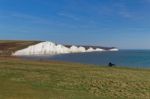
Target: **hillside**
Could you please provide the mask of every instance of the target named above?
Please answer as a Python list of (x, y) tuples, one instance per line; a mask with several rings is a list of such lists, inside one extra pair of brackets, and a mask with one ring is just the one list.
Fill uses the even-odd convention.
[(36, 44), (40, 42), (41, 41), (22, 41), (8, 40), (0, 40), (0, 56), (9, 56), (14, 52), (21, 49), (28, 47), (28, 46)]
[(15, 53), (16, 57), (18, 55), (31, 55), (29, 54), (34, 55), (35, 54), (41, 55), (48, 54), (46, 55), (57, 54), (74, 53), (80, 52), (84, 52), (101, 51), (107, 51), (111, 50), (114, 51), (119, 50), (114, 47), (106, 47), (96, 46), (76, 45), (63, 45), (55, 43), (49, 42), (50, 41), (45, 42), (39, 41), (23, 41), (7, 40), (0, 40), (0, 56), (9, 56), (13, 54), (11, 53)]
[[(0, 86), (1, 84), (0, 93), (0, 99), (149, 99), (150, 95), (150, 70), (140, 69), (135, 69), (115, 67), (109, 68), (111, 67), (106, 67), (91, 65), (87, 65), (75, 63), (71, 63), (56, 61), (45, 61), (41, 60), (33, 61), (25, 60), (9, 56), (13, 52), (27, 47), (36, 44), (40, 42), (36, 41), (0, 41), (0, 48), (1, 52), (0, 56)], [(2, 57), (7, 56), (9, 57)]]
[(9, 58), (8, 57), (4, 58), (0, 58), (0, 86), (1, 84), (0, 93), (0, 99), (149, 99), (150, 95), (150, 70), (135, 69), (123, 68), (119, 68), (115, 67), (111, 68), (107, 67), (99, 67), (92, 65), (86, 65), (74, 63), (70, 63), (54, 61), (30, 61), (13, 58)]

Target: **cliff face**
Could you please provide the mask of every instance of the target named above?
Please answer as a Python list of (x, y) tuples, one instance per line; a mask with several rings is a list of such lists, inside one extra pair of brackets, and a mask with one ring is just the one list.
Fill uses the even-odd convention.
[[(46, 41), (47, 42), (42, 42), (35, 45), (30, 46), (27, 48), (20, 50), (19, 50), (12, 54), (14, 56), (21, 56), (28, 55), (26, 56), (31, 55), (55, 55), (59, 54), (74, 53), (88, 52), (101, 51), (106, 51), (106, 49), (103, 49), (99, 47), (85, 46), (77, 46), (71, 45), (73, 46), (67, 46), (59, 44), (56, 44), (52, 42)], [(115, 48), (111, 48), (111, 49), (108, 50), (111, 51), (117, 51), (117, 49), (113, 50)]]

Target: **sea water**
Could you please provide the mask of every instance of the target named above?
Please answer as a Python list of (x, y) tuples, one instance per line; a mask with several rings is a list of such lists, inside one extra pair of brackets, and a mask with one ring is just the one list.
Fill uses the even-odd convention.
[(41, 56), (27, 57), (25, 58), (32, 59), (49, 60), (57, 60), (71, 62), (75, 62), (87, 64), (95, 64), (101, 66), (107, 66), (109, 62), (110, 62), (116, 65), (117, 66), (129, 67), (142, 68), (150, 68), (150, 50), (119, 50), (121, 51), (111, 52), (99, 52), (83, 53), (67, 54), (62, 55), (50, 56)]

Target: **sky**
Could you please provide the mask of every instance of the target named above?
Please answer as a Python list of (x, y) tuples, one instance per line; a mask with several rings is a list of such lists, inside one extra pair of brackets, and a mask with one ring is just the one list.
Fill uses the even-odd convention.
[(0, 40), (33, 40), (52, 41), (58, 43), (64, 44), (87, 45), (91, 45), (106, 46), (110, 47), (112, 46), (117, 47), (121, 49), (150, 49), (150, 43), (149, 45), (150, 39), (150, 0), (0, 0)]

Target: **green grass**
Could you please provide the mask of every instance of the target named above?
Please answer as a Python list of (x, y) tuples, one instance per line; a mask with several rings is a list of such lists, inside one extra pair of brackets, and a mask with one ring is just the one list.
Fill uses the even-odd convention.
[(150, 99), (150, 71), (148, 68), (147, 70), (141, 69), (120, 68), (115, 67), (111, 68), (107, 67), (100, 67), (92, 65), (86, 65), (74, 63), (70, 63), (53, 61), (30, 61), (13, 58), (9, 58), (7, 57), (5, 58), (0, 58), (0, 99)]

